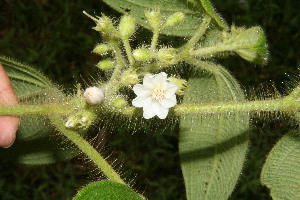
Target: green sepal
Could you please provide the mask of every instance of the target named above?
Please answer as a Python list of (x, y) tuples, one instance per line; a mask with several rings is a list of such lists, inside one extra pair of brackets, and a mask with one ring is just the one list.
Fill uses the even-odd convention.
[(238, 48), (234, 50), (237, 54), (246, 60), (257, 64), (264, 65), (267, 63), (268, 55), (266, 39), (264, 32), (260, 27), (256, 26), (248, 29), (240, 28), (233, 28), (232, 31), (232, 35), (233, 45), (237, 45), (239, 47)]

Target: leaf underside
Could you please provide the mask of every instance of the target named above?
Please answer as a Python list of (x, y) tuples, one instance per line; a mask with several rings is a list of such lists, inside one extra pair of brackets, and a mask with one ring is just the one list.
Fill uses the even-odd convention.
[[(55, 131), (48, 119), (49, 118), (38, 116), (26, 116), (21, 118), (21, 122), (17, 132), (16, 142), (9, 149), (0, 149), (0, 155), (3, 160), (16, 160), (25, 164), (49, 164), (61, 160), (69, 159), (75, 156), (78, 152), (72, 145), (60, 138), (56, 139), (58, 137), (51, 137)], [(34, 69), (26, 65), (10, 59), (0, 56), (0, 61), (7, 73), (20, 102), (20, 104), (33, 104), (54, 103), (60, 101), (60, 99), (64, 98), (64, 94), (46, 77), (41, 73)], [(67, 150), (62, 148), (62, 146), (66, 146), (70, 146)]]
[(262, 184), (267, 186), (270, 190), (270, 194), (274, 200), (293, 200), (300, 199), (300, 143), (300, 135), (299, 131), (294, 131), (284, 136), (279, 141), (273, 148), (268, 156), (263, 168), (261, 175), (261, 180)]
[[(187, 198), (189, 200), (224, 200), (228, 198), (233, 191), (242, 169), (248, 145), (248, 139), (249, 117), (248, 113), (223, 113), (221, 114), (210, 114), (202, 115), (198, 114), (184, 115), (180, 117), (180, 126), (179, 149), (181, 160), (181, 165), (185, 182)], [(183, 104), (229, 102), (235, 102), (244, 100), (242, 91), (236, 81), (226, 70), (220, 67), (220, 72), (214, 75), (201, 72), (197, 73), (194, 77), (190, 78)]]

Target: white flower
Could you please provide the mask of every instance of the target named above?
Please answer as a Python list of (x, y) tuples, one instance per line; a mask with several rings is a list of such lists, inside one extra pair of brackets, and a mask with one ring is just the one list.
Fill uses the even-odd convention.
[(91, 105), (98, 105), (105, 99), (105, 95), (103, 90), (100, 88), (94, 87), (90, 87), (86, 89), (84, 93), (84, 97), (87, 103)]
[(177, 102), (175, 93), (178, 88), (177, 85), (167, 80), (167, 75), (165, 72), (161, 72), (161, 73), (154, 75), (149, 74), (145, 75), (143, 80), (143, 84), (138, 84), (133, 87), (133, 91), (138, 96), (132, 101), (132, 105), (136, 107), (143, 107), (143, 118), (148, 119), (153, 117), (156, 115), (161, 119), (165, 119), (167, 116), (170, 107), (174, 107)]

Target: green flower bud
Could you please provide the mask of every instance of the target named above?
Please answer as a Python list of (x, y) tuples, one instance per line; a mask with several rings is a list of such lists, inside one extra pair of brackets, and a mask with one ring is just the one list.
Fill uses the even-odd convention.
[(107, 53), (110, 49), (110, 47), (106, 44), (100, 44), (96, 45), (96, 46), (93, 50), (92, 52), (97, 54), (101, 54), (99, 55)]
[(133, 58), (134, 56), (135, 60), (140, 61), (146, 61), (150, 60), (152, 56), (151, 55), (151, 54), (148, 49), (135, 49), (133, 52)]
[(140, 78), (139, 80), (138, 75), (135, 70), (130, 70), (126, 71), (122, 76), (121, 79), (121, 83), (126, 86), (131, 85), (132, 85), (136, 84), (140, 82)]
[(168, 18), (165, 24), (163, 25), (166, 27), (179, 25), (182, 21), (183, 22), (185, 16), (184, 15), (182, 12), (177, 12), (175, 13), (168, 17)]
[(121, 97), (116, 97), (112, 102), (112, 106), (118, 109), (120, 109), (124, 108), (127, 104), (127, 102), (125, 98)]
[(167, 64), (177, 64), (179, 61), (178, 50), (174, 48), (162, 48), (164, 49), (160, 49), (157, 53), (158, 60)]
[(187, 84), (187, 81), (184, 79), (179, 79), (174, 77), (170, 77), (169, 80), (170, 81), (174, 83), (178, 86), (178, 88), (176, 92), (176, 94), (180, 95), (184, 95)]
[(99, 68), (103, 70), (109, 70), (114, 68), (114, 62), (111, 60), (106, 59), (108, 60), (103, 60), (99, 62), (96, 66)]
[(128, 38), (133, 35), (134, 31), (135, 33), (136, 25), (135, 18), (130, 15), (123, 15), (121, 19), (119, 25), (119, 32), (121, 35), (122, 36)]
[(159, 29), (161, 25), (161, 18), (160, 11), (158, 8), (157, 10), (147, 11), (145, 11), (145, 15), (150, 26), (154, 29)]
[(99, 17), (99, 18), (96, 22), (97, 25), (93, 29), (99, 32), (109, 32), (107, 33), (115, 32), (115, 28), (110, 18), (109, 18), (105, 16), (101, 17)]
[(66, 122), (65, 125), (67, 128), (76, 129), (87, 129), (92, 124), (96, 117), (96, 114), (93, 112), (89, 110), (83, 110), (85, 111), (81, 111), (69, 117)]
[(263, 65), (267, 63), (267, 59), (268, 55), (266, 40), (265, 35), (263, 31), (260, 27), (253, 27), (249, 29), (239, 28), (235, 29), (234, 27), (232, 30), (232, 36), (233, 44), (238, 46), (238, 48), (233, 50), (236, 52), (236, 53), (246, 60), (259, 64)]

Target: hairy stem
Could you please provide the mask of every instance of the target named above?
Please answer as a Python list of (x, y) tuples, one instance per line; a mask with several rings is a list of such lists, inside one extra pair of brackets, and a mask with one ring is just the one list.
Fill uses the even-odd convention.
[(273, 112), (280, 111), (291, 113), (295, 111), (300, 109), (300, 103), (296, 101), (287, 100), (283, 99), (276, 99), (272, 100), (253, 101), (245, 102), (233, 102), (225, 103), (203, 104), (197, 104), (183, 105), (179, 105), (174, 108), (174, 112), (179, 115), (182, 114), (188, 114), (195, 113), (193, 114), (207, 113), (211, 113), (216, 114), (214, 113), (231, 112), (252, 112), (269, 111)]
[(15, 116), (34, 115), (46, 115), (57, 114), (61, 114), (65, 115), (66, 114), (70, 114), (74, 112), (74, 110), (73, 109), (69, 109), (65, 106), (67, 105), (58, 105), (55, 104), (51, 105), (27, 105), (7, 106), (0, 106), (0, 116)]
[(251, 48), (251, 46), (247, 46), (243, 45), (244, 46), (232, 44), (220, 44), (220, 45), (208, 47), (201, 48), (190, 52), (190, 55), (197, 57), (201, 57), (210, 56), (210, 57), (215, 54), (218, 53), (228, 51), (232, 51), (240, 49), (247, 49)]
[(159, 29), (155, 29), (157, 30), (153, 30), (153, 37), (152, 38), (150, 50), (153, 52), (155, 51), (158, 41), (159, 33)]
[(188, 47), (186, 48), (191, 49), (191, 47), (194, 47), (195, 45), (200, 39), (203, 35), (207, 29), (211, 20), (211, 18), (207, 16), (206, 15), (203, 19), (202, 23), (201, 24), (196, 32), (192, 37), (186, 44), (185, 47)]
[(127, 56), (130, 64), (132, 67), (134, 64), (134, 59), (132, 54), (132, 50), (130, 45), (129, 40), (128, 38), (124, 38), (123, 36), (122, 40), (124, 45), (124, 47), (126, 51)]
[(64, 126), (64, 124), (60, 118), (54, 115), (53, 114), (50, 118), (51, 122), (55, 125), (58, 130), (77, 146), (81, 151), (87, 155), (89, 159), (91, 159), (104, 174), (106, 177), (112, 181), (119, 182), (117, 183), (125, 184), (125, 182), (121, 179), (119, 174), (115, 171), (114, 170), (111, 165), (109, 165), (106, 161), (89, 143), (82, 137), (76, 132), (69, 129)]
[(115, 58), (117, 62), (112, 75), (110, 79), (106, 85), (106, 95), (108, 96), (115, 93), (119, 89), (120, 85), (119, 83), (120, 77), (122, 73), (122, 69), (126, 64), (126, 62), (122, 55), (121, 50), (116, 42), (114, 42), (110, 44), (112, 47), (115, 54)]

